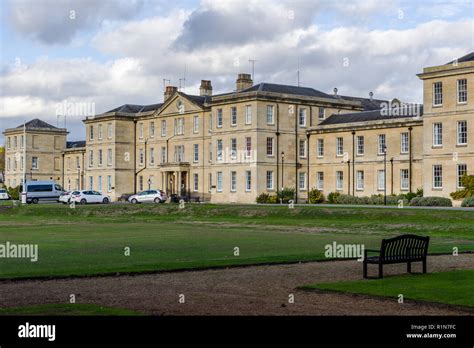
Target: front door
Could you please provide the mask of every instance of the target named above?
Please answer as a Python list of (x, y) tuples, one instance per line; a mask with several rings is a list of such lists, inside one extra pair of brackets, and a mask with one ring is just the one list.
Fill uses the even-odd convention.
[(180, 196), (186, 196), (187, 190), (187, 184), (186, 186), (187, 180), (187, 172), (181, 172), (181, 176), (180, 191)]

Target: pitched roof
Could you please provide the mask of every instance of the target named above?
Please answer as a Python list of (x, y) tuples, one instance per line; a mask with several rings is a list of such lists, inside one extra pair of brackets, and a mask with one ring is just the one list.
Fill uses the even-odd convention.
[(455, 60), (451, 61), (445, 64), (447, 65), (451, 64), (456, 61), (459, 63), (464, 62), (470, 61), (474, 61), (474, 52), (469, 53)]
[(50, 124), (39, 119), (34, 119), (32, 120), (25, 123), (27, 124), (22, 124), (15, 128), (20, 129), (22, 129), (25, 125), (26, 129), (37, 128), (39, 128), (60, 129), (56, 127), (51, 125)]
[(86, 141), (68, 141), (66, 144), (66, 148), (70, 149), (77, 148), (82, 148), (86, 146)]
[(388, 101), (384, 100), (369, 98), (354, 97), (348, 96), (342, 96), (342, 95), (338, 98), (345, 100), (356, 101), (360, 102), (364, 110), (365, 111), (378, 110), (382, 108), (381, 104), (384, 103), (388, 103)]
[(335, 99), (335, 96), (327, 94), (318, 90), (308, 87), (304, 87), (288, 85), (277, 84), (271, 83), (261, 83), (237, 92), (238, 93), (242, 93), (255, 91), (270, 92), (276, 93), (296, 95), (305, 96), (326, 98)]
[(201, 106), (202, 106), (205, 104), (210, 102), (211, 101), (211, 97), (209, 96), (205, 96), (191, 95), (183, 93), (181, 94), (183, 94), (190, 99), (195, 103)]
[(335, 114), (332, 115), (320, 123), (321, 126), (339, 124), (345, 124), (363, 122), (375, 121), (392, 119), (405, 118), (410, 118), (419, 117), (423, 115), (423, 106), (420, 106), (419, 112), (413, 108), (407, 108), (406, 110), (402, 108), (392, 109), (393, 110), (397, 110), (400, 115), (396, 115), (396, 112), (389, 114), (382, 112), (382, 109), (376, 110), (365, 111), (357, 113)]

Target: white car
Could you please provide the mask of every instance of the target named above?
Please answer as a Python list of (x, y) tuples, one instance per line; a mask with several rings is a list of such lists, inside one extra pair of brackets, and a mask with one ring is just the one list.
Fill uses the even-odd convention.
[(6, 189), (0, 189), (0, 200), (6, 200), (10, 199), (10, 197)]
[(146, 190), (133, 195), (128, 198), (128, 201), (132, 203), (163, 203), (166, 199), (166, 198), (162, 192), (163, 191), (157, 190)]
[(70, 203), (71, 198), (74, 193), (75, 195), (79, 194), (79, 191), (65, 191), (67, 192), (63, 192), (58, 199), (58, 202), (63, 202), (61, 203), (66, 204)]
[(83, 190), (79, 191), (74, 191), (72, 195), (71, 196), (71, 201), (82, 204), (93, 203), (102, 203), (106, 204), (110, 202), (111, 201), (110, 197), (99, 192), (90, 190)]

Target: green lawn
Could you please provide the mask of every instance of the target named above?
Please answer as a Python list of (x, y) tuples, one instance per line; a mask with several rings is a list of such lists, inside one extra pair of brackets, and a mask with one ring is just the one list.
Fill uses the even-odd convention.
[(399, 294), (402, 294), (405, 300), (413, 300), (434, 302), (452, 305), (457, 305), (470, 307), (474, 307), (474, 270), (458, 270), (454, 271), (426, 274), (407, 275), (388, 277), (381, 279), (361, 280), (353, 281), (317, 284), (306, 286), (303, 288), (371, 295), (375, 296), (388, 297), (397, 300)]
[[(324, 245), (334, 243), (365, 244), (365, 248), (378, 248), (382, 238), (390, 237), (404, 233), (412, 233), (431, 236), (430, 253), (450, 253), (453, 247), (458, 247), (460, 251), (474, 250), (474, 212), (466, 211), (357, 208), (329, 207), (297, 207), (290, 209), (284, 206), (230, 205), (190, 204), (181, 211), (177, 205), (100, 205), (78, 206), (74, 209), (59, 205), (30, 205), (19, 207), (0, 206), (0, 243), (39, 244), (39, 259), (36, 263), (26, 259), (0, 258), (0, 278), (81, 275), (105, 273), (169, 270), (279, 262), (291, 262), (311, 260), (325, 260)], [(130, 247), (131, 255), (126, 257), (123, 250)], [(240, 256), (234, 256), (234, 247), (239, 247)]]
[(106, 307), (93, 304), (47, 304), (43, 305), (39, 305), (23, 307), (5, 308), (0, 309), (0, 315), (33, 315), (56, 316), (88, 316), (92, 315), (97, 316), (97, 315), (110, 316), (135, 316), (142, 315), (142, 313), (126, 309), (118, 308)]

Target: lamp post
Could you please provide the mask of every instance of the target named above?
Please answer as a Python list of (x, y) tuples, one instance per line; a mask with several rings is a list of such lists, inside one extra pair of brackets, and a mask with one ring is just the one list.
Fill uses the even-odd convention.
[(281, 176), (282, 174), (282, 179), (281, 184), (282, 182), (282, 186), (281, 187), (283, 192), (284, 186), (284, 162), (285, 154), (283, 150), (281, 153), (282, 169)]
[(152, 184), (150, 177), (148, 180), (148, 190), (152, 189), (151, 188), (151, 182)]
[(387, 147), (385, 146), (383, 147), (384, 161), (384, 205), (387, 205), (387, 196), (386, 187), (387, 189), (386, 180), (386, 175), (387, 157)]

